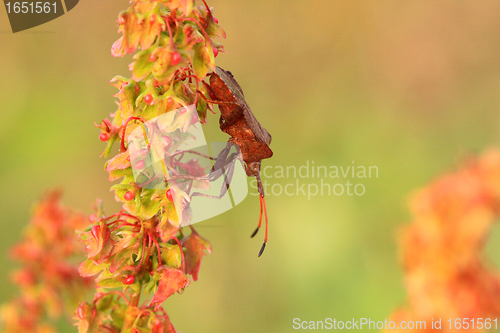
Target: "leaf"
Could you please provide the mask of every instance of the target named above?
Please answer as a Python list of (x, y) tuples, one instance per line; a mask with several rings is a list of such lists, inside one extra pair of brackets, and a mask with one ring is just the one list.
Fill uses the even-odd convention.
[(96, 282), (97, 286), (104, 288), (116, 288), (124, 286), (120, 279), (114, 278), (110, 278), (106, 279), (99, 281)]
[(138, 45), (141, 35), (141, 29), (139, 24), (139, 14), (132, 9), (120, 12), (118, 21), (123, 23), (120, 28), (123, 32), (123, 50), (124, 54), (128, 54), (134, 52)]
[(104, 270), (107, 266), (107, 264), (95, 264), (93, 260), (92, 259), (88, 259), (81, 263), (78, 270), (79, 274), (83, 277), (87, 277), (95, 275), (99, 273)]
[(147, 121), (157, 117), (162, 113), (165, 108), (164, 106), (158, 103), (157, 103), (153, 105), (147, 105), (144, 109), (141, 114), (141, 118), (145, 119)]
[(157, 48), (152, 55), (157, 57), (152, 69), (152, 73), (154, 77), (158, 82), (159, 85), (164, 85), (170, 82), (173, 77), (175, 73), (185, 62), (185, 56), (179, 64), (172, 66), (171, 63), (172, 54), (175, 50), (168, 43), (168, 46)]
[(104, 222), (100, 222), (99, 225), (93, 225), (90, 232), (84, 232), (79, 235), (79, 240), (83, 242), (86, 246), (86, 250), (88, 254), (88, 258), (94, 258), (102, 252), (105, 248), (109, 246), (109, 243), (112, 243), (110, 236), (110, 231), (108, 227)]
[(172, 11), (179, 10), (180, 13), (185, 14), (183, 15), (187, 17), (192, 14), (191, 13), (193, 9), (193, 0), (170, 0), (168, 4), (169, 9)]
[[(152, 11), (156, 8), (157, 8), (158, 4), (153, 2), (145, 1), (139, 1), (135, 0), (134, 8), (136, 12), (144, 15), (145, 14)], [(134, 1), (129, 1), (132, 2)]]
[(96, 305), (96, 308), (98, 312), (105, 312), (114, 308), (116, 308), (116, 302), (115, 298), (116, 296), (112, 294), (108, 294), (103, 296), (102, 295)]
[[(166, 209), (166, 213), (163, 214), (160, 222), (155, 229), (159, 232), (162, 242), (168, 242), (171, 238), (175, 236), (179, 229), (178, 222), (178, 218), (176, 212), (175, 214), (175, 209), (172, 204), (168, 204), (170, 205), (170, 209)], [(173, 210), (174, 217), (172, 217), (170, 213), (170, 217), (175, 219), (175, 226), (174, 224), (170, 222), (168, 212)]]
[(196, 76), (201, 80), (205, 77), (209, 69), (214, 69), (215, 63), (213, 51), (210, 45), (208, 46), (204, 43), (198, 43), (193, 46), (194, 53), (193, 64), (193, 68)]
[[(165, 114), (182, 106), (189, 104), (189, 100), (186, 96), (186, 91), (182, 82), (178, 82), (175, 84), (171, 80), (171, 84), (168, 90), (163, 94), (159, 96), (155, 100), (156, 105), (160, 108), (158, 115)], [(164, 116), (158, 119), (161, 123), (171, 116)], [(168, 132), (164, 134), (169, 134)]]
[(185, 274), (181, 270), (168, 267), (169, 266), (161, 266), (154, 274), (160, 274), (160, 278), (159, 282), (158, 287), (151, 302), (150, 306), (157, 305), (159, 306), (163, 302), (174, 293), (188, 286), (189, 285), (189, 281)]
[(125, 55), (123, 40), (124, 42), (124, 38), (123, 36), (121, 37), (113, 43), (111, 50), (111, 52), (112, 56), (117, 57), (123, 57), (124, 53)]
[(110, 264), (109, 269), (110, 273), (115, 273), (124, 263), (127, 259), (131, 260), (132, 256), (135, 252), (135, 250), (133, 249), (124, 249), (116, 254), (113, 259), (112, 263)]
[(119, 76), (119, 75), (112, 78), (109, 83), (119, 89), (120, 89), (124, 82), (128, 82), (128, 79), (122, 76)]
[(169, 244), (167, 243), (163, 243), (165, 244), (161, 244), (161, 258), (163, 263), (171, 267), (176, 268), (180, 268), (181, 264), (182, 264), (181, 259), (181, 251), (178, 245)]
[(202, 256), (205, 255), (204, 250), (206, 250), (210, 254), (212, 250), (211, 245), (208, 240), (200, 236), (197, 232), (193, 231), (190, 235), (182, 239), (181, 242), (182, 246), (187, 249), (184, 251), (186, 263), (187, 273), (193, 276), (193, 280), (196, 281), (198, 277), (198, 274), (201, 262)]
[(187, 43), (187, 36), (186, 31), (190, 31), (191, 27), (188, 25), (184, 25), (181, 30), (179, 28), (174, 36), (174, 43), (179, 47), (185, 46)]
[(154, 84), (154, 79), (150, 76), (145, 81), (144, 85), (145, 87), (137, 97), (136, 99), (135, 106), (141, 106), (148, 105), (145, 103), (145, 99), (147, 95), (151, 95), (151, 97), (153, 97), (152, 105), (153, 105), (157, 104), (158, 92), (158, 91)]
[(141, 233), (123, 233), (122, 231), (121, 235), (124, 236), (118, 240), (115, 244), (112, 251), (112, 255), (114, 255), (120, 252), (124, 249), (134, 249), (134, 251), (137, 251), (137, 249), (140, 245), (142, 240), (143, 234)]
[(112, 253), (114, 256), (113, 260), (110, 265), (109, 270), (110, 273), (115, 273), (123, 265), (125, 261), (130, 260), (129, 264), (132, 264), (132, 255), (134, 254), (138, 255), (138, 249), (141, 243), (141, 240), (143, 236), (142, 233), (126, 233), (123, 238), (118, 241), (113, 248)]
[(130, 157), (128, 151), (119, 154), (107, 162), (106, 169), (107, 171), (111, 171), (119, 169), (119, 170), (123, 170), (128, 168), (131, 166), (130, 161)]
[(141, 204), (140, 217), (144, 220), (150, 219), (152, 217), (157, 214), (159, 210), (161, 205), (161, 201), (156, 201), (151, 199), (151, 197), (154, 193), (157, 190), (151, 189), (143, 189), (141, 193)]
[(106, 314), (100, 312), (96, 310), (95, 304), (90, 304), (86, 302), (82, 302), (79, 306), (75, 318), (77, 321), (76, 326), (78, 326), (78, 333), (91, 333), (100, 332), (99, 328), (100, 328), (105, 319)]
[(141, 51), (134, 55), (134, 60), (133, 67), (132, 71), (134, 80), (138, 81), (143, 79), (151, 73), (154, 63), (151, 59), (153, 48), (150, 48), (145, 50)]
[(158, 274), (153, 274), (149, 279), (148, 281), (144, 283), (144, 294), (151, 294), (156, 288), (158, 282), (160, 278), (160, 275)]
[(166, 27), (165, 21), (163, 19), (158, 13), (151, 13), (150, 15), (146, 15), (143, 20), (143, 27), (140, 40), (140, 45), (143, 50), (150, 48), (151, 46), (162, 31), (165, 31)]
[(224, 30), (214, 21), (213, 16), (209, 14), (206, 19), (206, 22), (207, 26), (205, 29), (206, 33), (212, 38), (217, 37), (224, 39), (226, 38), (226, 34)]
[[(208, 105), (204, 98), (199, 98), (196, 106), (198, 117), (199, 120), (202, 125), (206, 122), (206, 115), (208, 107)], [(209, 93), (205, 91), (206, 89), (204, 85), (201, 85), (199, 90), (202, 92), (205, 97)], [(211, 97), (207, 97), (208, 99)]]
[(134, 185), (128, 182), (126, 183), (122, 183), (113, 185), (110, 189), (112, 191), (114, 190), (127, 191), (134, 187)]
[(127, 176), (133, 176), (133, 172), (131, 168), (126, 168), (128, 169), (120, 170), (121, 169), (114, 170), (109, 173), (108, 178), (109, 181), (113, 181), (122, 177)]
[(135, 100), (136, 88), (136, 84), (133, 82), (129, 82), (129, 83), (121, 87), (120, 91), (113, 96), (120, 99), (119, 105), (121, 113), (121, 118), (125, 120), (129, 118), (133, 115), (134, 111)]
[(189, 202), (190, 198), (188, 194), (182, 190), (172, 184), (168, 185), (174, 192), (173, 196), (174, 202), (174, 210), (179, 218), (179, 222), (182, 227), (188, 225), (192, 218), (192, 210), (190, 205), (185, 206), (185, 201)]

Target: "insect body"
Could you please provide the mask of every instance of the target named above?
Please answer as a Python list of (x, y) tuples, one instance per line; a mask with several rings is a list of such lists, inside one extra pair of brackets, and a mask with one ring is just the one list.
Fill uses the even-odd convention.
[(258, 226), (251, 237), (255, 236), (261, 226), (263, 213), (265, 217), (266, 227), (265, 240), (259, 253), (259, 257), (263, 252), (267, 242), (268, 226), (267, 211), (264, 196), (264, 191), (260, 177), (261, 160), (272, 157), (273, 153), (269, 146), (271, 142), (271, 135), (260, 124), (253, 114), (245, 99), (242, 89), (229, 71), (216, 67), (214, 72), (210, 78), (210, 86), (215, 95), (216, 99), (214, 103), (219, 104), (221, 115), (219, 122), (221, 130), (231, 136), (229, 143), (235, 144), (240, 148), (243, 159), (247, 176), (252, 177), (256, 177), (260, 196), (261, 212)]

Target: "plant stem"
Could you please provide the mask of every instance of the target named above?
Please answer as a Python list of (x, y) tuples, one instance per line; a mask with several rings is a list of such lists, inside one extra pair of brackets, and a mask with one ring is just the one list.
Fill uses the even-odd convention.
[[(137, 309), (139, 302), (140, 296), (140, 292), (136, 294), (138, 295), (133, 295), (131, 296), (129, 306), (126, 313), (124, 322), (123, 326), (120, 333), (124, 333), (131, 328), (135, 321), (137, 316)], [(131, 292), (134, 293), (133, 289)], [(142, 285), (141, 288), (139, 289), (142, 289)]]

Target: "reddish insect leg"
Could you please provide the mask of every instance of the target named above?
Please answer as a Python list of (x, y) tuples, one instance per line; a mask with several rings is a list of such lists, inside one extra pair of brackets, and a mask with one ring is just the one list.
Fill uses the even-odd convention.
[(265, 237), (264, 242), (259, 252), (259, 257), (261, 256), (265, 249), (267, 243), (268, 235), (268, 223), (267, 210), (264, 196), (260, 195), (259, 196), (261, 209), (259, 221), (259, 225), (251, 236), (252, 238), (256, 235), (262, 224), (262, 217), (264, 214), (265, 220)]
[(268, 223), (267, 210), (266, 206), (265, 199), (262, 195), (261, 198), (261, 205), (263, 205), (263, 207), (265, 218), (265, 223), (266, 221), (265, 228), (265, 237), (264, 242), (259, 253), (259, 257), (261, 256), (264, 250), (267, 243), (268, 233)]
[(251, 238), (253, 238), (258, 232), (260, 228), (262, 223), (263, 209), (263, 198), (260, 194), (259, 196), (260, 202), (260, 209), (261, 207), (260, 214), (259, 222), (258, 226), (254, 232), (252, 233)]

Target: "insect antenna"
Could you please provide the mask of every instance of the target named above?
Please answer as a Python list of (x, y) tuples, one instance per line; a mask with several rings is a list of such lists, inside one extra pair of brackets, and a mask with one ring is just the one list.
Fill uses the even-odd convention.
[(227, 104), (240, 105), (240, 103), (233, 101), (219, 101), (208, 99), (206, 98), (200, 90), (197, 90), (197, 92), (207, 103), (218, 104), (216, 105)]

